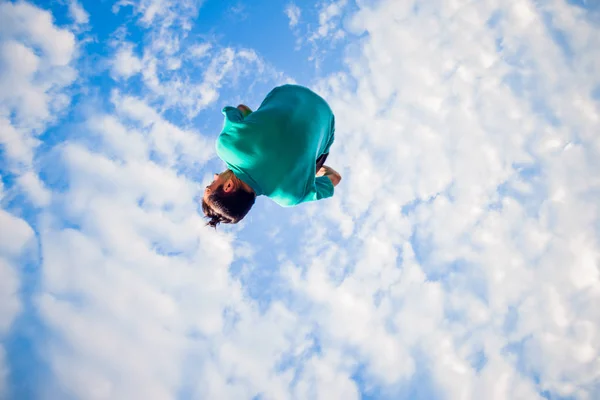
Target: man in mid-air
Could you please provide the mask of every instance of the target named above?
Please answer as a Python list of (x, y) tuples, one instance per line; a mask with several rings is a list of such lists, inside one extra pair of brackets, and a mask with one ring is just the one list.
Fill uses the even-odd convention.
[(335, 122), (333, 112), (325, 100), (307, 88), (295, 85), (285, 85), (274, 88), (254, 112), (244, 105), (224, 107), (222, 111), (225, 117), (223, 128), (216, 142), (216, 153), (227, 166), (227, 170), (214, 176), (214, 180), (206, 187), (202, 202), (202, 208), (210, 226), (215, 227), (220, 223), (237, 223), (244, 218), (253, 205), (257, 196), (265, 195), (283, 207), (290, 207), (303, 203), (327, 198), (333, 195), (335, 186), (342, 180), (340, 174), (323, 163), (327, 157), (334, 139)]

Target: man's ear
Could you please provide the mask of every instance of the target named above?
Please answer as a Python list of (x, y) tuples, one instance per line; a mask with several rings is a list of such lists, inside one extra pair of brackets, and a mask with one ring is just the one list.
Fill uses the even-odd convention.
[(224, 192), (228, 193), (232, 191), (234, 188), (234, 184), (232, 179), (229, 179), (224, 183), (223, 188)]

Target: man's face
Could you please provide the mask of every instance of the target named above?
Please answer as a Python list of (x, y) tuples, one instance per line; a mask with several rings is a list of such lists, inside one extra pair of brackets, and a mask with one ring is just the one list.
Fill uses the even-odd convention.
[(234, 190), (235, 188), (233, 180), (233, 173), (229, 170), (223, 172), (219, 174), (214, 174), (214, 180), (205, 188), (204, 195), (204, 200), (208, 202), (208, 198), (212, 192), (216, 191), (219, 187), (223, 186), (223, 190), (228, 193)]

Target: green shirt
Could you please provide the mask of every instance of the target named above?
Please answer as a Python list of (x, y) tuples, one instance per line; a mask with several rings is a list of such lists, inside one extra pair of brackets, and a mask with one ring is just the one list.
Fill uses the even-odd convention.
[(307, 88), (294, 85), (283, 85), (272, 90), (263, 101), (259, 108), (245, 118), (237, 108), (228, 106), (222, 109), (225, 119), (222, 131), (217, 140), (216, 152), (238, 178), (250, 186), (258, 195), (265, 195), (281, 206), (287, 207), (330, 197), (334, 194), (334, 187), (329, 177), (315, 177), (316, 158), (328, 152), (334, 140), (334, 115), (325, 100)]

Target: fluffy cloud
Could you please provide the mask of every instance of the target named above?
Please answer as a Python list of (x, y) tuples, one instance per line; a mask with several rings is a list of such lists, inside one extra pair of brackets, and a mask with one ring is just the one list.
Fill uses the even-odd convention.
[(339, 38), (343, 37), (344, 33), (339, 27), (340, 18), (344, 9), (347, 5), (347, 0), (337, 0), (339, 1), (324, 2), (321, 7), (319, 14), (319, 25), (316, 31), (310, 36), (309, 40), (313, 41), (320, 38)]
[[(439, 2), (413, 7), (390, 1), (364, 7), (350, 19), (353, 32), (368, 35), (359, 54), (347, 60), (349, 72), (332, 75), (320, 87), (336, 109), (339, 143), (330, 160), (344, 166), (345, 184), (331, 206), (341, 231), (362, 239), (327, 244), (341, 253), (351, 245), (356, 255), (346, 262), (308, 265), (304, 280), (293, 274), (299, 293), (316, 301), (314, 319), (332, 339), (331, 346), (349, 346), (370, 361), (366, 376), (375, 386), (408, 381), (417, 371), (406, 370), (415, 351), (427, 360), (435, 385), (451, 398), (535, 398), (542, 393), (591, 399), (600, 371), (598, 360), (598, 314), (580, 305), (597, 303), (599, 290), (598, 261), (598, 137), (590, 134), (600, 113), (591, 95), (600, 78), (590, 67), (597, 62), (597, 28), (587, 20), (582, 10), (555, 1), (541, 7), (525, 1), (505, 6), (483, 1), (457, 9), (450, 3)], [(322, 282), (337, 269), (353, 271), (340, 284), (337, 277), (324, 287)], [(389, 349), (371, 348), (368, 341), (354, 339), (361, 332), (382, 346), (389, 340)], [(383, 365), (380, 354), (397, 354), (391, 365)], [(412, 270), (421, 278), (410, 285), (406, 275)], [(350, 313), (352, 308), (352, 323), (337, 320)], [(492, 382), (490, 376), (506, 377)], [(565, 43), (556, 40), (559, 31)]]
[(55, 122), (68, 105), (69, 97), (65, 90), (77, 76), (71, 64), (76, 55), (75, 39), (73, 34), (54, 25), (52, 15), (48, 12), (23, 2), (2, 2), (0, 6), (0, 133), (1, 167), (4, 178), (14, 179), (15, 185), (2, 185), (0, 218), (0, 397), (5, 397), (8, 392), (7, 376), (9, 372), (5, 362), (7, 352), (4, 346), (4, 341), (11, 331), (12, 323), (22, 309), (20, 267), (24, 259), (29, 259), (34, 252), (34, 234), (32, 228), (22, 217), (22, 204), (17, 207), (8, 207), (22, 192), (36, 208), (48, 205), (51, 195), (39, 178), (33, 164), (34, 154), (39, 143), (38, 137), (51, 123)]
[(16, 166), (29, 166), (32, 160), (34, 149), (38, 143), (36, 138), (60, 113), (69, 104), (69, 98), (64, 92), (64, 88), (72, 83), (76, 75), (70, 64), (75, 56), (75, 39), (72, 33), (54, 26), (51, 14), (26, 3), (13, 3), (5, 2), (0, 5), (0, 63), (4, 72), (0, 75), (0, 125), (2, 133), (0, 139), (8, 160)]
[(14, 216), (4, 210), (0, 209), (0, 252), (0, 397), (6, 397), (8, 384), (7, 379), (9, 371), (5, 361), (6, 353), (4, 341), (11, 328), (13, 321), (21, 311), (22, 305), (19, 294), (20, 287), (19, 270), (19, 262), (22, 256), (29, 250), (33, 236), (33, 229), (22, 219)]
[(18, 177), (18, 184), (24, 193), (26, 193), (34, 205), (38, 207), (46, 206), (50, 203), (51, 197), (51, 192), (46, 188), (44, 184), (40, 179), (34, 172), (29, 171)]
[(285, 397), (292, 375), (275, 373), (281, 354), (295, 351), (305, 344), (309, 328), (299, 329), (299, 319), (284, 305), (275, 305), (262, 314), (253, 302), (246, 299), (239, 281), (229, 274), (229, 267), (238, 253), (233, 234), (208, 230), (198, 212), (197, 196), (200, 190), (193, 173), (186, 173), (194, 163), (204, 164), (213, 152), (197, 131), (185, 131), (171, 125), (140, 99), (113, 93), (116, 115), (91, 115), (86, 124), (91, 138), (63, 145), (56, 153), (56, 161), (69, 177), (69, 190), (56, 195), (54, 202), (61, 216), (48, 212), (41, 218), (40, 241), (44, 242), (42, 288), (35, 301), (44, 323), (58, 340), (49, 341), (47, 359), (61, 389), (76, 397), (112, 398), (145, 395), (155, 398), (172, 398), (182, 387), (194, 397), (232, 397), (264, 392), (276, 397)]
[[(593, 399), (598, 394), (600, 301), (598, 206), (600, 141), (595, 133), (600, 112), (593, 94), (600, 82), (598, 30), (583, 10), (563, 2), (479, 2), (464, 4), (441, 1), (415, 5), (391, 0), (368, 4), (359, 2), (351, 12), (346, 2), (321, 3), (316, 45), (343, 36), (347, 49), (344, 69), (325, 76), (313, 86), (329, 100), (336, 113), (337, 137), (329, 161), (345, 177), (332, 199), (283, 211), (262, 200), (243, 224), (215, 232), (205, 228), (196, 202), (212, 166), (214, 136), (188, 119), (169, 118), (171, 110), (192, 118), (222, 98), (222, 91), (249, 75), (274, 85), (286, 79), (255, 51), (188, 39), (199, 6), (196, 2), (120, 1), (114, 11), (132, 10), (146, 38), (139, 45), (115, 41), (112, 68), (115, 88), (108, 94), (108, 107), (87, 108), (75, 134), (45, 153), (45, 181), (27, 168), (15, 181), (39, 212), (31, 227), (17, 211), (0, 210), (0, 237), (0, 338), (6, 334), (21, 308), (19, 262), (37, 236), (41, 248), (39, 285), (31, 299), (44, 327), (41, 359), (52, 375), (38, 387), (50, 397), (62, 394), (78, 398), (361, 398), (519, 398), (568, 397)], [(43, 104), (19, 109), (23, 95), (6, 97), (2, 138), (19, 138), (5, 154), (31, 164), (36, 134), (53, 120), (41, 111), (62, 96), (67, 79), (50, 84)], [(25, 81), (50, 64), (59, 71), (69, 71), (76, 44), (67, 55), (16, 24), (3, 45), (27, 67), (8, 69)], [(50, 21), (48, 13), (20, 2), (2, 8), (26, 20)], [(40, 126), (34, 129), (8, 118), (27, 111)], [(131, 92), (126, 84), (139, 76), (142, 89)], [(0, 363), (0, 388), (6, 385), (7, 367)], [(67, 181), (55, 188), (45, 182)], [(14, 197), (2, 197), (3, 208)], [(65, 32), (50, 24), (49, 32)]]
[[(46, 177), (50, 181), (66, 179), (69, 187), (52, 193), (52, 207), (41, 212), (37, 229), (42, 247), (41, 285), (34, 302), (44, 325), (53, 337), (44, 348), (44, 358), (53, 374), (54, 387), (45, 388), (51, 397), (58, 390), (76, 397), (92, 396), (96, 398), (133, 397), (171, 398), (184, 386), (189, 393), (211, 394), (260, 392), (266, 388), (284, 394), (289, 381), (269, 372), (277, 362), (276, 355), (289, 350), (288, 336), (302, 341), (285, 306), (262, 317), (244, 298), (240, 282), (230, 276), (228, 269), (237, 253), (233, 245), (234, 235), (207, 230), (199, 213), (197, 200), (204, 166), (214, 154), (214, 145), (195, 129), (184, 128), (166, 119), (159, 108), (183, 110), (205, 107), (216, 100), (221, 86), (239, 78), (240, 73), (272, 77), (270, 68), (252, 50), (223, 48), (197, 44), (188, 62), (203, 62), (206, 67), (198, 84), (182, 85), (186, 71), (173, 70), (173, 74), (159, 79), (156, 69), (148, 72), (145, 67), (163, 65), (158, 50), (177, 58), (187, 56), (178, 45), (166, 45), (169, 35), (180, 35), (175, 30), (162, 31), (160, 13), (153, 16), (158, 38), (147, 43), (136, 68), (131, 69), (132, 46), (121, 41), (111, 72), (115, 78), (131, 78), (140, 72), (145, 86), (137, 96), (115, 89), (110, 94), (111, 110), (103, 113), (98, 107), (89, 109), (77, 129), (86, 135), (75, 135), (46, 155), (51, 165)], [(248, 344), (284, 321), (289, 325), (279, 341), (267, 340), (248, 355), (245, 366), (241, 369), (238, 355), (252, 347)], [(244, 316), (244, 326), (264, 326), (254, 337), (248, 338), (235, 328), (228, 339), (223, 333), (230, 323), (227, 311)], [(252, 373), (256, 381), (227, 386), (227, 378), (236, 376), (244, 380)], [(256, 370), (257, 355), (263, 358), (264, 369)], [(35, 190), (34, 180), (24, 178), (23, 182)], [(121, 354), (127, 359), (115, 363), (115, 354)], [(209, 379), (211, 372), (221, 378), (215, 382)], [(214, 360), (209, 354), (221, 348)]]
[(3, 228), (0, 234), (1, 243), (0, 246), (0, 273), (2, 277), (1, 295), (3, 300), (0, 312), (0, 335), (5, 334), (7, 332), (14, 317), (19, 311), (20, 305), (17, 294), (19, 284), (18, 279), (13, 262), (24, 252), (26, 246), (32, 238), (33, 232), (31, 228), (25, 221), (10, 214), (3, 210), (0, 210), (0, 220)]
[(140, 72), (143, 66), (141, 60), (133, 54), (133, 46), (128, 43), (123, 43), (117, 51), (113, 59), (111, 72), (115, 78), (128, 78)]
[(293, 3), (289, 3), (286, 7), (284, 11), (289, 20), (289, 24), (290, 28), (294, 28), (298, 23), (301, 15), (301, 11), (299, 7)]
[[(144, 1), (132, 4), (136, 13), (142, 14), (140, 21), (148, 32), (148, 40), (143, 43), (140, 56), (134, 55), (133, 44), (123, 40), (114, 42), (116, 49), (112, 62), (111, 71), (114, 78), (129, 78), (140, 73), (148, 99), (155, 105), (159, 104), (162, 109), (175, 109), (184, 113), (185, 117), (191, 119), (216, 102), (223, 87), (235, 85), (242, 79), (252, 77), (253, 85), (259, 82), (270, 81), (273, 77), (281, 82), (291, 80), (278, 71), (251, 49), (218, 46), (210, 42), (198, 42), (190, 38), (192, 21), (198, 12), (197, 2), (190, 1), (184, 2)], [(116, 7), (115, 11), (119, 11), (121, 7)]]
[(89, 22), (89, 15), (81, 5), (75, 0), (70, 0), (68, 6), (71, 17), (77, 24), (84, 25)]
[[(97, 116), (88, 122), (90, 133), (103, 140), (105, 151), (99, 153), (81, 144), (71, 144), (62, 148), (58, 157), (69, 177), (72, 189), (57, 198), (56, 203), (66, 214), (59, 220), (49, 213), (40, 229), (41, 240), (44, 244), (42, 292), (36, 301), (42, 317), (49, 328), (63, 339), (49, 348), (49, 362), (63, 388), (77, 397), (93, 396), (99, 398), (138, 396), (144, 393), (153, 398), (170, 398), (179, 385), (186, 354), (194, 345), (193, 335), (209, 335), (219, 330), (222, 324), (221, 312), (237, 289), (227, 276), (227, 266), (232, 257), (217, 257), (218, 252), (231, 252), (231, 241), (205, 230), (194, 201), (197, 191), (196, 184), (168, 168), (175, 162), (170, 145), (186, 147), (193, 152), (197, 134), (182, 131), (176, 136), (161, 117), (149, 121), (149, 109), (131, 99), (115, 96), (123, 117), (141, 121), (139, 128), (124, 127), (119, 117)], [(117, 352), (126, 359), (114, 364)], [(154, 162), (150, 160), (150, 152), (159, 152)], [(64, 220), (79, 229), (64, 228)], [(196, 155), (202, 162), (202, 148)], [(211, 282), (210, 287), (203, 286), (202, 282)], [(129, 378), (119, 383), (122, 376)]]

